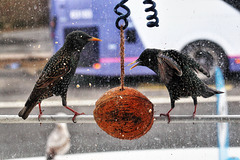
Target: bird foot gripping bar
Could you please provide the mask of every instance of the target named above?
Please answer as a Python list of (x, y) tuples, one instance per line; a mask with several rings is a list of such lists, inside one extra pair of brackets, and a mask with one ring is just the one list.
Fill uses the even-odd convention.
[[(28, 123), (35, 123), (39, 124), (40, 122), (43, 123), (73, 123), (72, 120), (72, 115), (43, 115), (40, 120), (39, 122), (38, 117), (38, 115), (31, 115), (27, 118), (29, 119), (24, 120), (16, 115), (0, 115), (0, 124), (7, 124)], [(196, 115), (194, 120), (192, 116), (188, 115), (171, 115), (171, 120), (170, 124), (175, 123), (215, 123), (219, 122), (221, 123), (225, 122), (234, 123), (240, 123), (240, 115)], [(75, 120), (78, 123), (96, 123), (94, 119), (93, 115), (80, 115), (82, 116), (77, 116)], [(158, 115), (154, 115), (154, 123), (160, 123), (167, 124), (168, 120), (167, 117), (161, 117)]]

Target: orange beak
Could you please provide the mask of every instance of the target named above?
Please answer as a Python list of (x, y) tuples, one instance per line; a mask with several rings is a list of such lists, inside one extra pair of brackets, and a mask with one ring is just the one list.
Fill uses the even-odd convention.
[[(130, 68), (130, 70), (131, 70), (137, 66), (139, 64), (136, 62), (138, 61), (134, 61), (127, 65), (128, 66), (129, 66), (133, 64), (135, 65)], [(136, 63), (137, 63), (136, 65), (135, 62)]]
[(92, 38), (88, 39), (88, 41), (102, 41), (102, 40), (94, 37), (90, 37)]

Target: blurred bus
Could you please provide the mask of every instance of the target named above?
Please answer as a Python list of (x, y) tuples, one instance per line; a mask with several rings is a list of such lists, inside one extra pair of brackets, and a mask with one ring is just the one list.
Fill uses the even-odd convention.
[[(174, 49), (190, 55), (194, 58), (202, 65), (210, 70), (210, 74), (213, 75), (215, 66), (219, 66), (224, 72), (240, 72), (240, 16), (239, 5), (240, 1), (233, 2), (229, 0), (156, 0), (159, 22), (159, 27), (149, 28), (146, 25), (147, 21), (146, 16), (153, 13), (143, 11), (151, 5), (144, 5), (143, 1), (135, 0), (129, 0), (126, 4), (131, 10), (128, 27), (125, 31), (125, 62), (126, 64), (135, 60), (145, 48)], [(51, 0), (50, 5), (50, 10), (51, 26), (54, 48), (54, 53), (63, 45), (65, 36), (70, 32), (74, 30), (82, 30), (93, 36), (98, 37), (104, 41), (89, 43), (83, 51), (76, 73), (82, 75), (105, 76), (120, 76), (119, 42), (120, 43), (119, 31), (115, 26), (115, 22), (118, 16), (114, 13), (113, 8), (121, 1), (111, 0)], [(135, 75), (153, 75), (154, 73), (146, 67), (143, 67), (138, 69), (130, 71), (126, 67), (126, 75), (134, 76)]]

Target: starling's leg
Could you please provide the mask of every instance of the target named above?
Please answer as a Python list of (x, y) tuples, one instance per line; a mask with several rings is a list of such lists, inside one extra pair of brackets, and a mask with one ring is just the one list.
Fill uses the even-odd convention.
[(76, 111), (75, 111), (67, 106), (66, 101), (66, 96), (62, 96), (62, 105), (66, 108), (74, 113), (74, 115), (72, 119), (73, 123), (77, 123), (75, 121), (76, 116), (86, 114), (84, 113), (79, 113)]
[(175, 100), (171, 99), (171, 109), (165, 114), (160, 114), (160, 116), (167, 116), (168, 118), (168, 123), (170, 123), (170, 113), (173, 109), (175, 106)]
[(194, 108), (195, 106), (193, 114), (193, 120), (195, 117), (197, 106), (197, 97), (192, 97), (194, 102)]
[(39, 107), (39, 112), (38, 119), (40, 122), (40, 119), (44, 110), (41, 109), (41, 103), (42, 102), (38, 103)]

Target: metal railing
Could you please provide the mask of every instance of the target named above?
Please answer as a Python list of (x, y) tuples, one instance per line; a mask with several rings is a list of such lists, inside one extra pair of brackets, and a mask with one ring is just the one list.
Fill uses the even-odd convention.
[[(235, 123), (240, 123), (240, 115), (196, 115), (194, 119), (191, 115), (171, 115), (171, 120), (170, 124), (175, 123), (215, 123), (220, 122), (220, 123), (224, 122)], [(73, 115), (43, 115), (40, 120), (39, 122), (38, 117), (38, 115), (31, 115), (25, 120), (24, 120), (16, 115), (0, 115), (0, 123), (4, 124), (17, 123), (73, 123), (72, 120)], [(94, 119), (93, 115), (80, 115), (82, 116), (77, 116), (75, 120), (77, 124), (78, 123), (96, 123)], [(158, 115), (154, 115), (154, 123), (167, 123), (168, 121), (167, 117), (161, 117)]]

